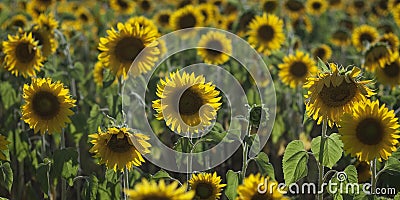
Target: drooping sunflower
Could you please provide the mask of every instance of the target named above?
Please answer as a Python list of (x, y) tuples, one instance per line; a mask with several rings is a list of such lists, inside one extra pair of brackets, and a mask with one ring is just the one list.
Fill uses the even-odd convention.
[(1, 151), (4, 151), (8, 149), (7, 145), (11, 143), (10, 142), (6, 140), (6, 137), (2, 135), (0, 135), (0, 160), (6, 160), (6, 155)]
[(306, 5), (306, 10), (309, 14), (313, 15), (318, 16), (322, 14), (327, 10), (328, 6), (328, 2), (324, 0), (307, 0)]
[(205, 130), (210, 126), (212, 121), (216, 118), (217, 113), (222, 103), (220, 103), (221, 98), (220, 93), (211, 82), (206, 83), (203, 75), (197, 76), (193, 73), (189, 74), (184, 71), (182, 75), (178, 72), (173, 72), (164, 80), (160, 80), (160, 82), (157, 86), (157, 95), (160, 99), (153, 101), (152, 107), (157, 112), (155, 115), (158, 120), (164, 120), (169, 127), (174, 131), (180, 134), (182, 133), (189, 134), (201, 132)]
[(30, 76), (35, 76), (37, 70), (38, 72), (43, 65), (44, 59), (42, 55), (41, 51), (38, 47), (38, 41), (34, 41), (33, 36), (32, 38), (32, 33), (25, 33), (21, 35), (18, 34), (14, 36), (8, 35), (8, 41), (3, 41), (3, 49), (5, 56), (5, 68), (13, 74), (17, 76), (21, 75), (25, 77)]
[(372, 82), (370, 80), (366, 81), (360, 81), (361, 70), (357, 67), (353, 67), (351, 71), (346, 73), (340, 72), (337, 65), (333, 63), (330, 63), (330, 71), (321, 73), (316, 77), (309, 77), (303, 87), (309, 91), (305, 94), (306, 102), (306, 113), (320, 124), (323, 120), (327, 120), (327, 121), (331, 127), (340, 120), (343, 114), (347, 112), (351, 112), (355, 104), (374, 94), (374, 93), (365, 85)]
[(38, 41), (38, 45), (41, 46), (41, 49), (43, 57), (47, 58), (47, 57), (55, 52), (58, 45), (57, 40), (56, 42), (54, 30), (58, 27), (58, 23), (54, 18), (52, 15), (47, 15), (41, 14), (38, 18), (37, 23), (38, 24), (33, 27), (32, 34), (34, 39)]
[(147, 13), (151, 12), (154, 8), (153, 1), (149, 0), (140, 0), (136, 2), (136, 4), (140, 9), (142, 12)]
[(372, 174), (370, 169), (370, 165), (366, 162), (364, 161), (357, 161), (355, 165), (357, 172), (358, 178), (358, 182), (361, 183), (368, 182), (370, 179)]
[(379, 36), (379, 34), (375, 27), (374, 27), (367, 25), (362, 25), (358, 27), (357, 27), (353, 30), (352, 37), (352, 42), (354, 47), (359, 51), (363, 51), (365, 48), (365, 42), (372, 44), (376, 42)]
[[(101, 62), (115, 74), (119, 77), (121, 76), (126, 77), (129, 69), (131, 68), (131, 73), (134, 77), (150, 70), (158, 59), (160, 52), (155, 41), (158, 35), (157, 30), (153, 30), (149, 27), (140, 27), (137, 22), (133, 25), (126, 23), (127, 24), (118, 23), (116, 31), (113, 27), (112, 29), (107, 31), (108, 36), (100, 38), (100, 42), (98, 48), (101, 52), (98, 57)], [(148, 48), (141, 54), (140, 61), (139, 59), (133, 67), (132, 63), (137, 57), (147, 46)]]
[(332, 50), (329, 45), (324, 44), (320, 44), (322, 45), (319, 45), (312, 50), (313, 57), (316, 59), (319, 58), (323, 61), (325, 62), (329, 60), (331, 58), (332, 54)]
[(337, 30), (332, 33), (330, 41), (334, 44), (334, 45), (342, 47), (347, 46), (351, 43), (351, 39), (350, 32), (349, 34), (346, 30), (340, 29)]
[(279, 2), (276, 0), (263, 0), (263, 2), (261, 3), (263, 12), (270, 13), (274, 13), (277, 9), (279, 5)]
[[(170, 18), (170, 24), (173, 30), (177, 30), (189, 28), (199, 27), (204, 25), (204, 18), (201, 12), (198, 8), (191, 5), (189, 5), (179, 9), (172, 14)], [(196, 32), (192, 31), (185, 31), (185, 34), (182, 35), (185, 39), (189, 37), (194, 33)]]
[(278, 16), (271, 14), (267, 14), (265, 13), (261, 16), (257, 16), (253, 19), (249, 25), (249, 30), (247, 34), (249, 34), (248, 41), (257, 51), (266, 55), (270, 55), (271, 51), (279, 49), (285, 40), (285, 36), (283, 32), (283, 22)]
[(75, 107), (76, 100), (72, 99), (67, 88), (66, 89), (60, 81), (54, 82), (49, 78), (34, 78), (30, 85), (25, 84), (23, 90), (23, 97), (26, 103), (21, 107), (22, 111), (22, 118), (30, 127), (35, 133), (40, 132), (43, 136), (46, 132), (49, 134), (58, 133), (65, 127), (67, 123), (71, 123), (70, 116), (74, 114), (71, 108)]
[[(282, 195), (282, 193), (278, 191), (278, 184), (276, 181), (272, 180), (268, 177), (265, 177), (259, 174), (253, 175), (255, 174), (250, 174), (249, 176), (244, 179), (243, 184), (239, 185), (237, 189), (238, 196), (237, 196), (236, 200), (250, 200), (259, 199), (280, 200), (287, 200), (290, 199)], [(260, 187), (262, 188), (259, 189), (267, 191), (263, 194), (262, 194), (258, 192), (259, 186), (260, 183), (265, 183)], [(267, 185), (263, 185), (266, 183), (267, 181)]]
[(396, 51), (399, 47), (400, 41), (399, 43), (399, 38), (393, 33), (386, 33), (383, 35), (378, 40), (378, 42), (386, 43), (392, 51)]
[(117, 13), (128, 15), (133, 13), (135, 10), (136, 5), (134, 1), (130, 0), (109, 0), (110, 7)]
[(132, 190), (125, 190), (125, 193), (133, 200), (159, 200), (157, 199), (164, 200), (192, 200), (194, 196), (194, 191), (186, 191), (187, 186), (184, 184), (183, 186), (179, 186), (179, 182), (175, 181), (167, 185), (164, 181), (165, 180), (161, 180), (157, 183), (155, 180), (149, 181), (145, 179), (142, 179), (142, 181), (136, 184)]
[(399, 53), (396, 51), (390, 54), (389, 58), (381, 67), (377, 67), (376, 74), (377, 81), (385, 85), (388, 85), (394, 87), (400, 84), (400, 58)]
[(302, 1), (296, 0), (285, 0), (283, 4), (283, 10), (289, 17), (293, 19), (293, 18), (297, 18), (303, 15), (305, 10), (305, 6)]
[(125, 168), (129, 170), (133, 167), (131, 165), (138, 166), (145, 162), (142, 155), (150, 152), (149, 148), (151, 147), (151, 144), (147, 142), (150, 138), (142, 133), (130, 133), (130, 129), (125, 127), (120, 128), (114, 127), (110, 127), (103, 133), (99, 126), (98, 133), (90, 134), (91, 142), (94, 146), (90, 150), (90, 152), (96, 154), (93, 156), (100, 159), (99, 164), (105, 164), (107, 168), (111, 168), (115, 171), (119, 170), (121, 171)]
[(194, 199), (197, 200), (216, 200), (220, 199), (222, 188), (226, 186), (226, 184), (221, 184), (221, 177), (217, 175), (216, 171), (213, 174), (209, 173), (205, 173), (193, 174), (192, 178), (189, 181), (190, 189), (191, 191), (195, 191), (195, 195)]
[(317, 69), (315, 61), (308, 54), (301, 51), (296, 51), (295, 54), (289, 55), (284, 57), (283, 60), (283, 64), (279, 64), (279, 74), (278, 74), (283, 83), (291, 87), (291, 88), (295, 88), (299, 85), (303, 84), (306, 80), (306, 78), (314, 75), (317, 73)]
[(172, 15), (172, 11), (170, 10), (164, 9), (166, 10), (161, 10), (156, 13), (153, 18), (153, 22), (154, 21), (161, 27), (165, 29), (169, 29), (170, 27), (170, 16)]
[(367, 69), (368, 71), (375, 72), (376, 68), (381, 67), (387, 62), (389, 61), (392, 52), (386, 44), (382, 43), (376, 43), (372, 45), (365, 51), (364, 55), (365, 61), (363, 67)]
[(378, 100), (372, 102), (368, 98), (355, 104), (352, 112), (344, 114), (340, 122), (339, 132), (341, 135), (341, 139), (344, 144), (344, 149), (346, 153), (356, 157), (361, 161), (371, 162), (375, 158), (386, 160), (396, 150), (399, 143), (398, 139), (400, 138), (399, 131), (400, 126), (398, 123), (398, 118), (396, 118), (393, 110), (389, 110), (384, 104), (380, 106)]
[(207, 63), (217, 65), (223, 64), (229, 60), (229, 55), (233, 54), (232, 53), (232, 47), (231, 40), (224, 34), (219, 32), (211, 31), (201, 36), (197, 46), (199, 47), (197, 50), (198, 55)]

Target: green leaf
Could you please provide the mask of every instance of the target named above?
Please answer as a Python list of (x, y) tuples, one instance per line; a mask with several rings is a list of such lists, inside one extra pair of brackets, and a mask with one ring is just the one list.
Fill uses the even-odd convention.
[(1, 99), (3, 103), (5, 109), (7, 109), (9, 108), (17, 102), (17, 97), (16, 92), (12, 85), (8, 82), (3, 82), (1, 83), (0, 84), (0, 91)]
[(67, 180), (69, 185), (72, 186), (73, 184), (73, 178), (77, 175), (79, 166), (78, 161), (78, 152), (73, 148), (65, 148), (67, 149), (56, 150), (54, 153), (54, 163), (51, 169), (51, 175), (52, 177), (56, 177), (61, 174), (61, 177)]
[(318, 57), (318, 60), (317, 65), (320, 70), (321, 68), (321, 71), (325, 72), (329, 72), (330, 71), (327, 65)]
[(98, 105), (96, 103), (92, 108), (90, 112), (90, 116), (88, 120), (87, 121), (89, 130), (89, 133), (93, 133), (97, 132), (98, 128), (101, 124), (103, 119), (103, 116), (101, 112), (100, 114), (100, 109)]
[(299, 140), (294, 140), (296, 141), (293, 141), (288, 144), (283, 157), (283, 167), (284, 177), (286, 185), (289, 185), (296, 182), (300, 179), (305, 177), (307, 174), (307, 164), (309, 156), (307, 152), (305, 151), (303, 143)]
[(382, 170), (387, 173), (392, 174), (399, 174), (400, 172), (400, 161), (398, 159), (391, 157), (389, 157), (385, 164), (384, 168)]
[(262, 175), (267, 175), (272, 178), (271, 179), (275, 180), (275, 178), (274, 169), (272, 165), (269, 161), (268, 155), (263, 152), (261, 152), (253, 159), (255, 160), (259, 170)]
[(116, 77), (113, 74), (110, 70), (105, 70), (104, 75), (103, 84), (103, 88), (107, 88), (112, 85), (112, 84), (115, 80)]
[[(343, 199), (343, 195), (347, 195), (353, 197), (359, 193), (363, 193), (362, 191), (362, 187), (363, 186), (359, 187), (358, 182), (358, 177), (356, 167), (352, 165), (350, 165), (345, 168), (343, 172), (339, 172), (335, 173), (333, 177), (331, 179), (330, 183), (335, 184), (336, 191), (333, 195), (334, 199)], [(328, 190), (328, 194), (334, 191)], [(358, 192), (357, 190), (357, 186), (359, 190)], [(342, 190), (338, 189), (342, 187)]]
[(10, 193), (13, 181), (13, 174), (12, 170), (10, 166), (10, 163), (6, 162), (0, 165), (0, 185), (7, 189)]
[(98, 190), (99, 185), (98, 180), (95, 174), (93, 173), (88, 178), (84, 186), (84, 188), (83, 190), (86, 198), (85, 199), (95, 200), (97, 196)]
[(156, 173), (152, 176), (152, 179), (170, 179), (171, 177), (167, 172), (161, 169), (161, 170)]
[(398, 193), (397, 194), (394, 198), (394, 200), (400, 200), (400, 192)]
[(174, 146), (174, 150), (175, 150), (179, 152), (187, 153), (191, 153), (190, 152), (193, 146), (189, 139), (190, 138), (184, 137), (180, 137), (182, 138), (179, 138), (177, 142), (176, 142)]
[(45, 158), (43, 162), (44, 163), (40, 163), (36, 171), (36, 178), (39, 183), (40, 187), (44, 194), (48, 195), (49, 185), (49, 172), (51, 164), (51, 162), (49, 159)]
[(84, 68), (83, 64), (80, 62), (76, 62), (74, 65), (74, 69), (73, 67), (70, 71), (71, 76), (76, 79), (79, 80), (80, 80), (84, 77), (82, 76), (85, 75)]
[[(337, 163), (341, 157), (343, 152), (343, 143), (340, 139), (340, 135), (336, 133), (334, 133), (327, 137), (324, 144), (323, 163), (322, 161), (323, 166), (325, 166), (331, 168)], [(314, 138), (311, 143), (311, 150), (314, 154), (316, 159), (320, 162), (319, 159), (321, 140), (321, 136), (317, 136), (319, 137)]]
[(231, 170), (229, 170), (226, 175), (227, 183), (226, 189), (225, 190), (225, 194), (229, 200), (233, 200), (236, 198), (237, 194), (237, 188), (239, 184), (239, 173)]

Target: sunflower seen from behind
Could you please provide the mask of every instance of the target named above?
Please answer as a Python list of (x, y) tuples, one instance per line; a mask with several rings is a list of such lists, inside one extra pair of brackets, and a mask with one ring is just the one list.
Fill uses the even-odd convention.
[(167, 184), (164, 180), (160, 180), (158, 183), (154, 180), (149, 181), (145, 179), (142, 179), (141, 182), (136, 183), (133, 189), (123, 191), (128, 195), (130, 199), (135, 200), (192, 200), (194, 196), (194, 191), (186, 191), (187, 187), (185, 183), (181, 187), (177, 181)]
[(379, 34), (376, 28), (368, 25), (366, 25), (365, 24), (355, 28), (353, 31), (351, 38), (353, 46), (359, 51), (363, 51), (365, 48), (365, 44), (367, 43), (372, 44), (376, 42), (379, 36)]
[(344, 113), (350, 113), (356, 103), (365, 100), (366, 97), (372, 96), (375, 93), (365, 85), (371, 83), (371, 80), (362, 81), (360, 80), (361, 76), (361, 70), (357, 67), (353, 67), (351, 71), (338, 71), (340, 70), (336, 64), (330, 62), (330, 70), (326, 71), (320, 72), (317, 77), (309, 77), (303, 87), (307, 90), (307, 94), (305, 94), (305, 102), (307, 115), (313, 118), (319, 124), (325, 119), (331, 127), (340, 120)]
[(71, 123), (70, 117), (75, 113), (71, 109), (76, 106), (76, 100), (72, 99), (69, 93), (69, 89), (65, 88), (61, 81), (54, 82), (49, 78), (34, 78), (30, 85), (25, 84), (23, 90), (23, 97), (26, 103), (21, 107), (22, 113), (22, 118), (29, 126), (35, 133), (40, 132), (43, 136), (46, 132), (49, 134), (60, 133), (61, 129), (65, 127), (67, 123)]
[(217, 65), (223, 64), (229, 60), (229, 55), (233, 54), (232, 53), (232, 43), (230, 39), (224, 33), (213, 31), (211, 31), (201, 36), (197, 46), (197, 52), (200, 57), (205, 61), (205, 63)]
[(257, 16), (250, 22), (249, 27), (249, 31), (247, 32), (249, 44), (253, 46), (257, 51), (266, 55), (270, 55), (271, 51), (280, 49), (285, 40), (285, 36), (283, 30), (283, 22), (278, 16), (271, 14), (267, 14), (265, 13), (261, 16)]
[(6, 137), (2, 135), (0, 135), (0, 160), (6, 160), (6, 156), (3, 152), (3, 151), (8, 150), (8, 146), (6, 145), (10, 144), (10, 142), (6, 140)]
[(5, 56), (5, 68), (9, 71), (16, 76), (22, 75), (23, 77), (34, 76), (36, 75), (36, 71), (40, 71), (40, 69), (43, 65), (44, 59), (41, 51), (38, 45), (38, 41), (35, 41), (31, 33), (25, 33), (23, 34), (18, 34), (14, 36), (8, 35), (8, 40), (3, 42), (3, 49)]
[[(142, 27), (137, 23), (132, 25), (128, 23), (124, 24), (118, 22), (117, 29), (111, 28), (111, 30), (107, 30), (107, 37), (100, 38), (100, 42), (98, 48), (101, 52), (98, 56), (99, 61), (103, 62), (104, 66), (109, 69), (118, 77), (122, 76), (126, 79), (130, 68), (130, 72), (133, 76), (137, 76), (150, 70), (158, 59), (160, 52), (157, 46), (156, 37), (157, 39), (158, 34), (157, 30), (154, 30), (150, 27)], [(141, 57), (132, 65), (134, 61), (141, 52), (142, 52)], [(143, 51), (146, 47), (149, 47), (144, 51)]]
[(142, 154), (149, 153), (150, 151), (151, 144), (147, 142), (149, 139), (149, 137), (141, 133), (131, 133), (129, 128), (123, 127), (122, 128), (116, 127), (110, 127), (104, 132), (98, 127), (98, 133), (91, 134), (89, 135), (90, 141), (94, 146), (90, 150), (90, 152), (95, 154), (93, 157), (100, 158), (99, 163), (104, 164), (109, 168), (114, 169), (114, 171), (122, 171), (125, 167), (127, 170), (131, 170), (132, 166), (142, 166), (140, 165), (146, 161), (142, 158)]
[[(244, 179), (242, 184), (237, 187), (237, 191), (238, 195), (235, 200), (257, 200), (261, 199), (276, 200), (287, 200), (290, 199), (282, 195), (282, 191), (278, 191), (278, 183), (275, 181), (270, 179), (270, 177), (266, 177), (259, 174), (250, 174), (249, 176)], [(262, 194), (258, 192), (259, 184), (263, 184), (260, 188), (262, 190), (266, 192)], [(268, 184), (266, 186), (265, 183), (266, 183)]]
[(393, 110), (389, 110), (384, 104), (381, 106), (378, 100), (373, 101), (366, 99), (355, 104), (352, 112), (349, 112), (344, 115), (340, 122), (339, 132), (341, 135), (341, 139), (344, 144), (344, 149), (346, 153), (358, 158), (361, 161), (369, 162), (376, 158), (379, 160), (387, 160), (390, 155), (396, 150), (399, 143), (399, 130), (398, 118), (396, 118)]
[(306, 78), (314, 75), (317, 73), (317, 69), (315, 61), (306, 53), (301, 51), (296, 51), (295, 54), (288, 55), (283, 58), (283, 63), (279, 65), (279, 77), (283, 83), (291, 87), (291, 88), (295, 88), (298, 86), (303, 84), (306, 80)]
[(218, 111), (222, 103), (220, 103), (221, 98), (220, 93), (211, 82), (206, 82), (204, 75), (197, 76), (193, 73), (190, 74), (185, 72), (173, 72), (163, 80), (161, 79), (157, 86), (157, 90), (156, 95), (160, 98), (153, 101), (152, 107), (157, 112), (155, 115), (158, 120), (164, 120), (171, 130), (180, 134), (190, 134), (202, 132), (208, 128), (216, 117)]
[(221, 193), (226, 184), (221, 184), (221, 177), (217, 175), (216, 171), (213, 174), (209, 173), (205, 173), (193, 174), (191, 179), (189, 181), (190, 189), (191, 191), (195, 191), (195, 195), (194, 200), (215, 200), (220, 199)]

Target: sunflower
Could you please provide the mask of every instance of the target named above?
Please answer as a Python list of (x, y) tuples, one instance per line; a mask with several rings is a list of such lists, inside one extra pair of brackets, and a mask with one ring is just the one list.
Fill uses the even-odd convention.
[(4, 151), (8, 149), (7, 145), (11, 143), (10, 142), (6, 140), (6, 137), (2, 135), (0, 135), (0, 160), (6, 160), (6, 155), (1, 151)]
[(93, 71), (93, 79), (97, 86), (98, 86), (102, 87), (103, 85), (104, 73), (103, 75), (104, 68), (103, 63), (99, 61), (97, 61), (94, 66)]
[[(237, 200), (255, 200), (260, 199), (281, 200), (286, 200), (290, 198), (288, 198), (283, 196), (281, 192), (278, 191), (278, 184), (277, 182), (272, 180), (268, 177), (265, 177), (259, 174), (253, 175), (255, 174), (250, 174), (249, 176), (244, 179), (242, 184), (238, 186), (237, 191), (238, 195), (236, 199)], [(267, 186), (266, 185), (262, 185), (260, 189), (264, 190), (264, 188), (266, 191), (264, 194), (258, 193), (259, 185), (264, 183), (267, 182)]]
[(285, 0), (283, 4), (283, 9), (285, 13), (286, 14), (291, 18), (297, 18), (303, 15), (305, 10), (305, 6), (302, 1), (296, 0)]
[(46, 132), (50, 134), (62, 131), (60, 130), (66, 126), (66, 123), (70, 123), (71, 121), (69, 117), (74, 114), (71, 108), (75, 107), (76, 100), (72, 99), (69, 94), (69, 90), (65, 88), (63, 84), (58, 81), (54, 82), (49, 78), (35, 78), (30, 85), (25, 84), (23, 90), (23, 97), (26, 103), (21, 107), (22, 111), (22, 119), (29, 124), (30, 128), (33, 128), (36, 134), (39, 130), (42, 135)]
[(99, 126), (98, 133), (90, 134), (91, 142), (94, 146), (90, 150), (90, 152), (95, 154), (94, 157), (99, 157), (100, 159), (99, 164), (106, 164), (107, 168), (112, 168), (116, 171), (119, 170), (121, 171), (125, 168), (129, 170), (133, 167), (131, 165), (138, 166), (145, 162), (141, 154), (145, 154), (150, 152), (149, 148), (151, 147), (151, 144), (146, 141), (149, 140), (149, 137), (143, 134), (139, 133), (130, 133), (130, 129), (125, 127), (120, 128), (114, 127), (108, 128), (106, 132), (102, 132)]
[(389, 85), (393, 87), (394, 87), (400, 84), (400, 58), (399, 54), (396, 50), (395, 52), (391, 53), (388, 60), (380, 67), (378, 67), (376, 71), (376, 75), (378, 82), (379, 82), (385, 85)]
[(352, 19), (350, 18), (351, 19), (347, 18), (343, 18), (345, 19), (341, 19), (339, 22), (339, 27), (340, 27), (344, 29), (348, 29), (346, 30), (352, 31), (354, 28), (354, 23)]
[(147, 28), (156, 31), (158, 34), (158, 30), (157, 26), (152, 20), (147, 18), (143, 16), (134, 16), (136, 17), (132, 17), (127, 20), (126, 23), (131, 25), (133, 28), (135, 23), (136, 23), (142, 28)]
[(232, 15), (224, 16), (219, 16), (217, 20), (217, 24), (219, 28), (227, 31), (231, 31), (232, 33), (234, 26), (235, 21), (236, 23), (237, 14), (230, 14)]
[(369, 162), (375, 158), (387, 160), (390, 155), (397, 149), (398, 141), (400, 137), (398, 128), (400, 127), (398, 123), (398, 118), (396, 118), (393, 110), (390, 110), (383, 105), (380, 106), (378, 100), (371, 102), (368, 98), (366, 100), (356, 103), (352, 112), (345, 114), (340, 122), (339, 132), (341, 135), (341, 139), (344, 144), (344, 149), (346, 153), (356, 157), (361, 161)]
[(389, 11), (389, 0), (377, 0), (373, 6), (371, 7), (374, 7), (380, 16), (384, 16), (388, 15)]
[(217, 176), (216, 172), (212, 173), (214, 174), (209, 173), (205, 173), (193, 174), (192, 178), (189, 180), (189, 184), (191, 189), (191, 191), (195, 191), (195, 195), (194, 199), (197, 200), (216, 200), (220, 198), (222, 190), (222, 188), (226, 186), (226, 184), (221, 184), (221, 177)]
[(194, 73), (190, 74), (183, 72), (182, 76), (179, 72), (173, 72), (164, 80), (160, 80), (160, 82), (157, 86), (157, 95), (160, 99), (153, 101), (152, 107), (157, 112), (155, 115), (158, 120), (164, 120), (170, 128), (178, 133), (186, 133), (184, 134), (202, 132), (211, 125), (211, 121), (215, 120), (217, 112), (219, 109), (222, 103), (220, 103), (221, 98), (220, 93), (211, 82), (206, 83), (204, 76), (196, 76)]
[(5, 29), (16, 29), (21, 28), (23, 29), (28, 26), (28, 20), (26, 16), (21, 14), (18, 14), (11, 17), (11, 18), (4, 22), (2, 26), (4, 30)]
[(301, 17), (297, 17), (299, 18), (292, 19), (291, 24), (292, 26), (296, 31), (302, 28), (304, 28), (309, 34), (312, 31), (313, 27), (312, 23), (309, 17), (307, 16), (303, 16)]
[(140, 9), (142, 12), (147, 13), (151, 12), (154, 8), (153, 1), (149, 0), (140, 0), (136, 2), (136, 4)]
[(223, 64), (229, 60), (229, 55), (233, 54), (232, 53), (232, 47), (231, 40), (227, 38), (225, 34), (219, 32), (211, 31), (201, 36), (197, 46), (199, 47), (197, 50), (199, 56), (201, 56), (205, 62), (206, 63), (217, 65)]
[(38, 24), (33, 27), (32, 34), (34, 38), (34, 39), (38, 41), (38, 45), (41, 46), (41, 49), (43, 57), (47, 58), (47, 57), (55, 52), (58, 45), (57, 40), (56, 42), (55, 37), (54, 30), (58, 27), (58, 23), (51, 14), (47, 16), (48, 15), (41, 14), (38, 18), (37, 23)]
[[(135, 25), (118, 23), (117, 28), (119, 30), (112, 29), (107, 31), (108, 36), (100, 38), (100, 42), (98, 48), (101, 52), (98, 57), (101, 62), (115, 74), (119, 77), (122, 76), (126, 77), (129, 69), (132, 68), (131, 73), (135, 76), (146, 72), (151, 69), (157, 60), (160, 53), (158, 48), (156, 47), (157, 43), (155, 41), (158, 35), (157, 30), (154, 30), (149, 27), (140, 27), (138, 23), (133, 24)], [(132, 63), (141, 52), (142, 52), (141, 56), (134, 66), (131, 67)], [(145, 51), (141, 51), (148, 47)]]
[(349, 34), (346, 30), (340, 29), (337, 30), (332, 33), (330, 41), (335, 45), (341, 47), (348, 46), (351, 42), (350, 32)]
[(165, 29), (169, 29), (170, 27), (170, 16), (172, 15), (172, 11), (170, 10), (164, 9), (159, 11), (154, 15), (153, 20), (155, 22), (161, 27)]
[(355, 104), (365, 99), (365, 96), (369, 97), (374, 94), (366, 85), (372, 81), (359, 81), (361, 70), (355, 66), (351, 71), (344, 74), (340, 72), (336, 64), (330, 63), (331, 71), (321, 73), (316, 77), (308, 78), (303, 87), (309, 91), (305, 95), (306, 113), (320, 124), (324, 120), (328, 120), (329, 125), (332, 127), (333, 123), (337, 123), (341, 117), (345, 112), (351, 112), (354, 105)]
[[(85, 26), (91, 26), (94, 24), (95, 20), (89, 9), (86, 8), (81, 6), (75, 11), (74, 12), (74, 13), (76, 20), (75, 22), (79, 25), (79, 29), (77, 30), (83, 30), (81, 29)], [(94, 27), (96, 27), (95, 25)]]
[(317, 58), (319, 58), (323, 61), (325, 62), (329, 60), (331, 58), (332, 54), (332, 50), (329, 45), (324, 44), (320, 44), (322, 45), (319, 45), (312, 50), (313, 57), (317, 60)]
[(399, 38), (393, 33), (385, 33), (383, 36), (378, 39), (378, 42), (386, 43), (392, 51), (396, 51), (398, 48), (400, 43), (399, 42)]
[[(204, 25), (204, 18), (200, 10), (192, 5), (189, 5), (179, 9), (172, 14), (170, 18), (170, 24), (173, 30), (177, 30), (189, 28), (199, 27)], [(190, 32), (185, 31), (185, 34), (182, 35), (185, 40), (189, 37), (193, 35), (194, 31), (190, 31)]]
[(295, 88), (299, 85), (303, 84), (305, 82), (307, 77), (314, 75), (317, 71), (317, 69), (315, 61), (307, 54), (301, 51), (296, 51), (295, 54), (289, 55), (284, 57), (283, 60), (284, 63), (278, 65), (279, 69), (279, 76), (283, 83), (291, 87), (291, 88)]
[(357, 27), (353, 30), (352, 37), (352, 42), (355, 48), (359, 51), (361, 51), (365, 49), (365, 47), (364, 43), (366, 42), (370, 44), (372, 44), (376, 42), (379, 36), (379, 35), (378, 31), (374, 27), (367, 25), (362, 25), (358, 27)]
[(329, 9), (333, 9), (337, 10), (342, 9), (343, 5), (343, 1), (341, 0), (328, 0), (329, 4)]
[(131, 0), (109, 0), (110, 7), (117, 13), (128, 15), (132, 14), (135, 10), (136, 4)]
[(283, 22), (280, 18), (275, 15), (265, 13), (261, 16), (257, 16), (253, 19), (249, 25), (249, 30), (247, 34), (249, 34), (248, 41), (253, 47), (257, 49), (257, 51), (262, 53), (266, 55), (270, 55), (271, 51), (279, 49), (285, 40), (285, 36), (283, 32)]
[(194, 195), (194, 191), (186, 191), (186, 185), (179, 186), (179, 184), (176, 180), (168, 185), (167, 186), (163, 179), (158, 182), (154, 181), (155, 180), (149, 181), (143, 178), (141, 182), (137, 183), (132, 190), (125, 190), (125, 192), (131, 199), (138, 200), (189, 200), (193, 199)]
[(261, 5), (263, 12), (270, 13), (274, 13), (277, 9), (279, 5), (279, 2), (276, 0), (263, 0), (263, 3), (262, 1)]
[(200, 10), (200, 11), (203, 16), (204, 22), (203, 20), (203, 25), (208, 26), (213, 25), (215, 20), (216, 16), (218, 13), (219, 12), (218, 7), (217, 8), (214, 4), (208, 3), (203, 3), (196, 7)]
[(369, 1), (359, 0), (351, 0), (347, 2), (349, 3), (348, 4), (346, 8), (347, 8), (347, 12), (351, 15), (360, 15), (367, 11), (369, 7), (368, 2)]
[(21, 35), (8, 36), (8, 41), (3, 41), (3, 49), (5, 56), (5, 64), (6, 62), (5, 68), (13, 74), (17, 76), (21, 73), (25, 78), (28, 76), (35, 76), (37, 70), (38, 72), (43, 65), (44, 57), (43, 59), (41, 51), (38, 47), (38, 41), (34, 41), (33, 36), (32, 38), (32, 33), (25, 33)]
[(369, 71), (373, 72), (377, 69), (375, 68), (381, 67), (388, 61), (389, 61), (391, 54), (392, 51), (387, 47), (389, 46), (383, 43), (377, 43), (372, 45), (365, 51), (364, 55), (365, 61), (363, 67), (364, 67)]
[(370, 164), (369, 166), (368, 162), (362, 161), (357, 161), (355, 165), (357, 172), (358, 178), (358, 182), (361, 183), (368, 182), (370, 179), (372, 174), (370, 168)]
[(309, 14), (313, 15), (318, 16), (322, 14), (327, 10), (328, 6), (328, 2), (324, 0), (307, 0), (306, 5), (306, 9)]

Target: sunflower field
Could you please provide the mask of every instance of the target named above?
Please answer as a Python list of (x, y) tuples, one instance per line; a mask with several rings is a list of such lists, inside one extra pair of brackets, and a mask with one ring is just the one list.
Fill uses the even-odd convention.
[(400, 199), (400, 37), (400, 0), (119, 0), (1, 0), (0, 8), (0, 200), (73, 199), (193, 200), (211, 200), (350, 199)]

